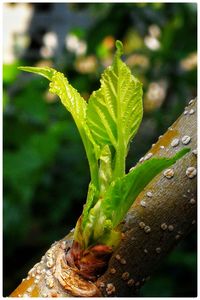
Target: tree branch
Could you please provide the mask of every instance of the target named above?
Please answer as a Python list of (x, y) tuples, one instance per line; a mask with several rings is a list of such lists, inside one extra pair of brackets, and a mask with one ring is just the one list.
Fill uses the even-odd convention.
[(196, 223), (196, 154), (197, 156), (196, 143), (196, 100), (192, 100), (181, 116), (158, 141), (143, 159), (147, 159), (151, 156), (161, 156), (170, 157), (186, 145), (191, 148), (190, 152), (169, 169), (156, 176), (138, 197), (129, 211), (124, 221), (120, 226), (123, 233), (123, 238), (118, 248), (113, 254), (111, 258), (106, 272), (94, 283), (87, 281), (76, 275), (73, 269), (66, 267), (65, 257), (67, 249), (71, 247), (73, 236), (72, 232), (62, 240), (53, 244), (39, 263), (35, 265), (28, 275), (11, 295), (13, 297), (20, 297), (26, 295), (30, 297), (58, 297), (79, 296), (83, 297), (98, 296), (132, 296), (136, 295), (139, 289), (172, 248), (194, 228)]

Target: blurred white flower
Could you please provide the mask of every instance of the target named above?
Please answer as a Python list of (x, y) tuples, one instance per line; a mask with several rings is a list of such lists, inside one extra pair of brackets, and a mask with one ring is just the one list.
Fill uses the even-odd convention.
[(149, 84), (149, 87), (147, 93), (147, 97), (151, 100), (155, 100), (153, 101), (160, 100), (162, 101), (164, 99), (166, 92), (166, 83), (164, 82), (153, 82)]
[[(3, 3), (3, 22), (4, 26), (3, 39), (3, 62), (9, 64), (13, 63), (16, 59), (15, 46), (16, 41), (17, 44), (18, 53), (22, 53), (25, 48), (27, 47), (26, 32), (33, 14), (33, 7), (27, 3), (15, 3), (14, 6), (9, 3)], [(19, 18), (20, 15), (20, 20)]]
[(76, 35), (72, 34), (68, 34), (66, 37), (65, 42), (66, 47), (68, 51), (75, 53), (77, 56), (84, 55), (86, 53), (87, 49), (87, 45), (85, 41), (79, 39)]
[(148, 31), (149, 29), (149, 33), (152, 37), (159, 38), (160, 37), (161, 31), (158, 25), (154, 24), (153, 24), (149, 26)]
[(158, 25), (154, 24), (150, 25), (148, 29), (149, 33), (149, 35), (148, 35), (144, 38), (144, 42), (146, 46), (150, 49), (154, 51), (159, 49), (160, 47), (160, 43), (158, 39), (160, 37), (161, 33), (161, 31)]
[(132, 67), (133, 66), (138, 65), (143, 68), (148, 68), (149, 66), (149, 61), (148, 57), (144, 56), (146, 55), (138, 54), (133, 54), (129, 56), (126, 61), (127, 64)]
[(65, 40), (66, 48), (71, 52), (75, 52), (78, 46), (78, 40), (77, 36), (70, 34), (68, 35), (67, 35)]
[(147, 111), (151, 111), (160, 107), (164, 101), (166, 96), (167, 85), (167, 81), (166, 80), (162, 80), (158, 82), (151, 82), (146, 93), (144, 101), (144, 109)]
[(44, 35), (43, 39), (44, 45), (49, 48), (54, 49), (58, 46), (58, 42), (56, 33), (54, 32), (48, 32)]
[(198, 53), (194, 52), (192, 53), (191, 53), (185, 58), (180, 61), (181, 68), (186, 71), (189, 71), (196, 68), (197, 66), (197, 54)]
[(154, 50), (158, 50), (160, 47), (160, 43), (157, 38), (156, 38), (152, 36), (147, 36), (144, 38), (144, 42), (146, 46), (150, 49), (154, 51)]
[(81, 57), (76, 60), (75, 67), (78, 72), (83, 73), (92, 73), (96, 71), (97, 67), (97, 60), (95, 56), (93, 55), (92, 55), (85, 57)]

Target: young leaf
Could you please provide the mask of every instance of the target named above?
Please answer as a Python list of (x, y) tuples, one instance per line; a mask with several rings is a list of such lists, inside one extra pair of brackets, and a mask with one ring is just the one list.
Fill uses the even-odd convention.
[(82, 215), (82, 227), (84, 228), (86, 224), (88, 216), (90, 209), (94, 206), (98, 199), (96, 196), (98, 195), (98, 193), (96, 188), (91, 182), (89, 185), (87, 198), (86, 205), (85, 203)]
[(77, 223), (75, 228), (74, 235), (74, 239), (79, 242), (79, 243), (84, 249), (86, 241), (83, 237), (83, 234), (82, 229), (86, 227), (86, 222), (87, 224), (89, 212), (93, 206), (94, 206), (98, 199), (98, 193), (97, 189), (94, 184), (90, 183), (89, 185), (87, 199), (86, 203), (84, 206), (82, 214)]
[(85, 101), (77, 91), (76, 89), (72, 87), (62, 73), (58, 72), (52, 68), (46, 67), (42, 68), (34, 67), (19, 67), (19, 69), (25, 71), (35, 73), (43, 76), (51, 81), (49, 90), (60, 97), (61, 101), (66, 108), (71, 114), (76, 124), (82, 139), (86, 152), (89, 163), (92, 182), (98, 187), (98, 166), (99, 146), (95, 143), (90, 131), (86, 122), (86, 114), (87, 104)]
[[(142, 163), (137, 166), (129, 173), (122, 178), (116, 179), (111, 185), (102, 201), (98, 201), (92, 210), (91, 209), (92, 219), (89, 212), (87, 226), (93, 229), (91, 236), (95, 236), (96, 239), (101, 240), (101, 235), (103, 239), (106, 232), (107, 234), (107, 223), (110, 222), (110, 228), (115, 228), (122, 220), (130, 207), (136, 198), (139, 194), (150, 181), (158, 174), (163, 170), (173, 164), (191, 149), (185, 148), (180, 151), (172, 158), (153, 158)], [(98, 222), (95, 224), (91, 224), (91, 222)]]
[(125, 175), (125, 161), (130, 141), (136, 133), (140, 124), (143, 112), (142, 103), (142, 84), (132, 75), (126, 64), (122, 62), (121, 57), (123, 50), (121, 41), (116, 42), (117, 51), (112, 66), (107, 68), (102, 76), (100, 89), (92, 94), (87, 104), (78, 92), (69, 83), (63, 74), (51, 68), (20, 67), (19, 69), (25, 71), (39, 74), (46, 78), (50, 81), (50, 91), (60, 97), (62, 103), (71, 114), (76, 124), (81, 136), (86, 152), (89, 163), (91, 176), (91, 181), (88, 192), (87, 201), (84, 207), (83, 212), (77, 223), (75, 230), (74, 237), (84, 249), (92, 245), (99, 244), (111, 245), (113, 248), (119, 241), (120, 235), (116, 228), (123, 218), (138, 195), (149, 182), (160, 172), (174, 163), (189, 151), (189, 149), (184, 149), (171, 158), (153, 158), (135, 167), (129, 174)]
[(43, 76), (51, 81), (49, 91), (59, 96), (63, 104), (70, 113), (71, 113), (78, 128), (80, 132), (81, 131), (84, 125), (86, 116), (86, 110), (87, 104), (78, 92), (69, 84), (67, 79), (65, 78), (63, 74), (51, 68), (47, 67), (42, 68), (32, 67), (19, 67), (19, 69), (25, 71), (35, 73)]
[(122, 51), (122, 43), (118, 41), (116, 42), (117, 50), (112, 66), (108, 67), (103, 74), (101, 80), (101, 88), (92, 94), (89, 100), (87, 111), (87, 123), (90, 128), (93, 137), (96, 143), (102, 146), (106, 145), (111, 145), (115, 148), (116, 154), (115, 171), (115, 177), (119, 177), (125, 175), (125, 160), (127, 153), (127, 148), (129, 143), (136, 133), (142, 119), (143, 110), (142, 105), (142, 83), (134, 77), (125, 63), (124, 64), (120, 58)]
[(21, 66), (22, 67), (18, 67), (18, 69), (24, 71), (37, 74), (42, 76), (46, 78), (50, 81), (52, 80), (53, 75), (55, 75), (57, 71), (51, 68), (47, 67), (41, 67), (43, 68), (37, 67)]

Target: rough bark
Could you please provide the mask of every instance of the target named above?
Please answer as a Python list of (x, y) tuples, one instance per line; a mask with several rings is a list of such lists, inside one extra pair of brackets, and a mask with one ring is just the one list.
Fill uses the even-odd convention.
[(13, 297), (21, 297), (26, 295), (30, 297), (62, 297), (79, 296), (83, 297), (98, 296), (132, 296), (136, 295), (138, 291), (168, 252), (196, 226), (196, 158), (197, 154), (196, 135), (197, 131), (196, 110), (196, 101), (192, 99), (185, 111), (179, 118), (157, 142), (150, 150), (144, 158), (147, 159), (152, 155), (170, 157), (183, 147), (189, 146), (192, 150), (168, 170), (163, 172), (154, 178), (151, 182), (137, 198), (126, 216), (125, 220), (120, 226), (123, 233), (123, 238), (119, 246), (110, 259), (107, 271), (94, 283), (85, 280), (75, 274), (74, 271), (66, 266), (65, 257), (66, 251), (71, 245), (73, 237), (72, 233), (69, 234), (62, 240), (53, 244), (46, 254), (42, 257), (41, 262), (35, 265), (28, 275), (11, 295)]

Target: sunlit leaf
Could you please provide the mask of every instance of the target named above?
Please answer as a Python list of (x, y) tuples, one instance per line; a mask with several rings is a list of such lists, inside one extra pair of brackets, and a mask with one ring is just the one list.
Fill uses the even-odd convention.
[(87, 112), (87, 122), (96, 143), (102, 146), (107, 144), (113, 146), (116, 151), (116, 177), (124, 174), (124, 163), (127, 152), (127, 148), (129, 143), (136, 133), (142, 119), (143, 108), (142, 105), (142, 83), (132, 75), (129, 68), (127, 66), (120, 58), (122, 51), (122, 44), (118, 41), (116, 44), (117, 50), (113, 64), (104, 71), (101, 80), (101, 88), (92, 94), (89, 100)]
[(47, 67), (42, 68), (34, 67), (19, 67), (19, 69), (25, 71), (35, 73), (45, 77), (46, 78), (51, 81), (50, 84), (50, 92), (54, 93), (60, 97), (61, 101), (66, 108), (71, 114), (75, 122), (81, 136), (86, 152), (89, 163), (91, 175), (92, 180), (97, 184), (98, 178), (97, 180), (98, 172), (97, 163), (98, 147), (95, 143), (88, 127), (86, 123), (86, 112), (87, 104), (85, 101), (77, 91), (77, 90), (70, 85), (66, 77), (61, 73), (51, 68)]
[(71, 114), (76, 124), (84, 144), (90, 168), (91, 178), (86, 203), (81, 217), (77, 223), (74, 236), (84, 248), (86, 248), (97, 243), (105, 243), (114, 247), (119, 240), (119, 234), (116, 230), (117, 225), (121, 222), (130, 207), (138, 195), (151, 180), (160, 172), (174, 163), (189, 151), (189, 149), (184, 149), (179, 152), (172, 158), (153, 158), (138, 165), (129, 173), (125, 175), (125, 162), (130, 142), (135, 135), (142, 119), (143, 110), (142, 101), (142, 85), (139, 80), (134, 77), (125, 63), (120, 59), (123, 52), (123, 47), (121, 42), (117, 40), (116, 45), (117, 49), (112, 66), (108, 67), (105, 71), (102, 76), (100, 89), (93, 93), (90, 98), (88, 103), (83, 99), (76, 89), (71, 86), (66, 78), (62, 73), (50, 68), (21, 67), (22, 70), (39, 74), (50, 80), (50, 91), (60, 97), (62, 103)]

